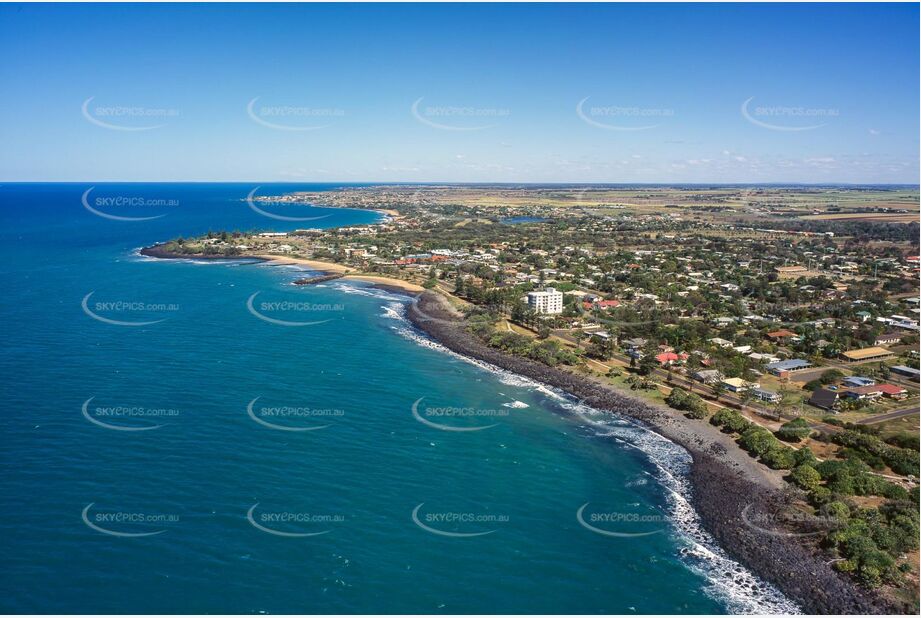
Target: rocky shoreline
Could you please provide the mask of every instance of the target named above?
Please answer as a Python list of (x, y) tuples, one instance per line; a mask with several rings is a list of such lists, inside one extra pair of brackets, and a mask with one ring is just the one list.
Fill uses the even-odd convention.
[(164, 244), (159, 243), (139, 249), (138, 253), (143, 256), (161, 259), (181, 259), (204, 260), (247, 260), (266, 261), (266, 259), (258, 257), (242, 255), (238, 256), (228, 256), (221, 254), (208, 255), (204, 254), (196, 255), (197, 254), (186, 255), (172, 252), (166, 249)]
[(661, 435), (685, 448), (692, 456), (690, 479), (693, 488), (692, 502), (705, 528), (729, 555), (764, 580), (772, 583), (806, 612), (812, 614), (888, 614), (905, 612), (874, 592), (865, 589), (832, 569), (827, 558), (814, 546), (815, 536), (798, 536), (746, 524), (756, 517), (770, 522), (791, 500), (780, 473), (768, 469), (751, 458), (727, 436), (708, 423), (686, 418), (677, 411), (659, 407), (617, 391), (587, 376), (578, 375), (490, 348), (468, 332), (453, 311), (449, 310), (436, 294), (426, 292), (409, 308), (408, 317), (415, 326), (452, 351), (485, 362), (565, 391), (597, 409), (614, 411), (640, 421)]

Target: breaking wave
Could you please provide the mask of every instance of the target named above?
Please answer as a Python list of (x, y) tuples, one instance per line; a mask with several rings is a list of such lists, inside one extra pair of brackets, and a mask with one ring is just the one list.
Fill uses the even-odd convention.
[(743, 566), (730, 558), (703, 527), (699, 516), (690, 502), (691, 489), (688, 474), (692, 458), (686, 449), (636, 422), (619, 414), (590, 407), (565, 392), (482, 361), (456, 353), (425, 335), (411, 324), (406, 316), (407, 306), (402, 304), (387, 315), (400, 323), (391, 327), (400, 335), (424, 347), (444, 353), (494, 374), (502, 384), (530, 389), (546, 396), (553, 404), (580, 419), (599, 437), (610, 438), (641, 452), (655, 467), (654, 477), (665, 490), (670, 519), (680, 545), (681, 560), (692, 570), (703, 576), (708, 582), (704, 593), (724, 604), (730, 614), (798, 614), (801, 609), (771, 584), (760, 579)]

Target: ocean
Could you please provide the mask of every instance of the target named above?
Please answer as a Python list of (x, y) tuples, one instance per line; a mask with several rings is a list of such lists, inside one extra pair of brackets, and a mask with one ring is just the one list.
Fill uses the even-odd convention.
[[(765, 613), (796, 610), (782, 595), (735, 563), (702, 531), (688, 501), (686, 451), (623, 418), (587, 408), (546, 387), (451, 354), (413, 329), (405, 318), (409, 297), (348, 280), (294, 287), (304, 268), (237, 261), (156, 260), (139, 256), (138, 248), (162, 240), (220, 230), (273, 231), (373, 223), (383, 216), (376, 212), (299, 206), (252, 208), (245, 198), (256, 186), (240, 184), (13, 184), (0, 185), (0, 237), (2, 418), (0, 552), (0, 611), (11, 613)], [(260, 186), (256, 195), (334, 188), (334, 184)]]

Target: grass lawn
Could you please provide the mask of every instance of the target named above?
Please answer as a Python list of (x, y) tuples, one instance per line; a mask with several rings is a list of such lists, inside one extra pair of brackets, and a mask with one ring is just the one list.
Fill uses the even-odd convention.
[(884, 439), (902, 432), (918, 433), (919, 429), (919, 415), (913, 415), (881, 423), (875, 426), (881, 430), (881, 435)]

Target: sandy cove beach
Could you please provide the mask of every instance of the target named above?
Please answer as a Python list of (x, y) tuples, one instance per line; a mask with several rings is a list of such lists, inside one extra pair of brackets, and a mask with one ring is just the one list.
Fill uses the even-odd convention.
[(812, 539), (765, 530), (749, 523), (753, 521), (775, 521), (775, 514), (790, 505), (790, 493), (780, 471), (771, 470), (752, 458), (736, 444), (734, 439), (706, 421), (689, 419), (679, 412), (663, 406), (656, 406), (595, 379), (502, 352), (486, 345), (466, 330), (456, 311), (450, 310), (440, 295), (427, 290), (411, 306), (408, 317), (415, 326), (452, 351), (479, 360), (559, 389), (600, 410), (608, 410), (631, 418), (687, 449), (693, 461), (689, 475), (692, 488), (690, 499), (704, 527), (730, 556), (761, 578), (773, 584), (809, 614), (890, 614), (905, 611), (833, 570)]
[(314, 270), (326, 272), (332, 274), (343, 274), (353, 270), (347, 266), (335, 263), (303, 258), (285, 256), (274, 254), (257, 254), (249, 257), (261, 259), (279, 264), (289, 264), (306, 266)]
[(354, 269), (344, 265), (336, 263), (304, 258), (270, 254), (241, 255), (232, 257), (220, 255), (188, 255), (171, 253), (165, 250), (161, 244), (140, 249), (139, 253), (144, 256), (165, 259), (188, 259), (229, 260), (252, 259), (261, 260), (279, 265), (287, 264), (305, 266), (313, 270), (330, 274), (342, 274), (342, 278), (366, 282), (376, 286), (406, 293), (413, 295), (423, 292), (424, 288), (420, 285), (396, 278), (373, 274), (353, 273)]
[(252, 257), (255, 257), (279, 264), (294, 264), (306, 266), (312, 269), (333, 274), (343, 274), (345, 279), (362, 281), (390, 288), (395, 288), (407, 292), (420, 293), (425, 289), (420, 285), (395, 278), (381, 275), (365, 274), (352, 274), (353, 269), (341, 264), (310, 259), (283, 256), (268, 254), (261, 254)]

